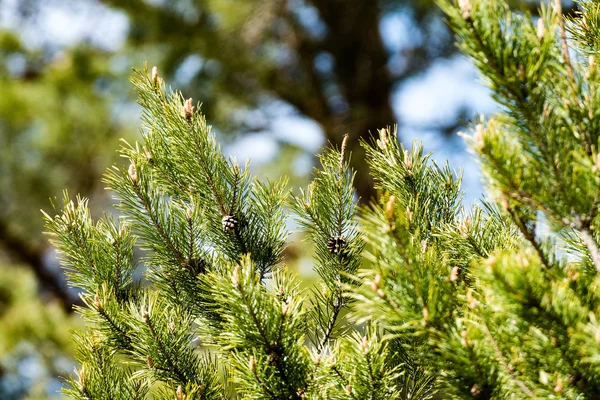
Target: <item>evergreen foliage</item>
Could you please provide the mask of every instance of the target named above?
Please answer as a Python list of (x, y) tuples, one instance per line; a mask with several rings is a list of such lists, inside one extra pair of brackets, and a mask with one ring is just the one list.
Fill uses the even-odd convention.
[(598, 391), (597, 355), (599, 339), (596, 277), (600, 266), (597, 240), (599, 187), (597, 66), (594, 57), (583, 57), (594, 50), (594, 42), (568, 44), (567, 27), (577, 35), (590, 23), (587, 13), (597, 5), (583, 2), (583, 14), (566, 25), (558, 2), (543, 8), (537, 21), (527, 14), (511, 12), (506, 3), (497, 0), (461, 1), (457, 4), (443, 0), (439, 2), (457, 36), (461, 50), (472, 58), (502, 109), (498, 115), (477, 121), (468, 142), (479, 157), (491, 198), (468, 212), (460, 211), (450, 174), (430, 163), (424, 167), (431, 176), (422, 181), (424, 160), (419, 152), (405, 153), (384, 135), (371, 147), (368, 159), (379, 185), (386, 193), (380, 203), (360, 217), (374, 267), (360, 272), (360, 278), (370, 283), (355, 292), (359, 321), (372, 321), (387, 329), (392, 337), (419, 346), (416, 363), (436, 372), (437, 387), (446, 397), (461, 398), (596, 398)]
[[(406, 380), (421, 391), (417, 376), (405, 377), (400, 346), (382, 342), (374, 329), (354, 329), (345, 318), (350, 301), (346, 286), (353, 287), (350, 275), (356, 272), (364, 243), (356, 227), (353, 176), (343, 150), (328, 150), (321, 158), (323, 169), (315, 171), (315, 182), (291, 202), (316, 249), (316, 268), (324, 285), (306, 293), (281, 261), (286, 239), (286, 181), (263, 182), (251, 177), (247, 165), (242, 169), (235, 160), (225, 158), (202, 114), (178, 92), (168, 92), (156, 71), (137, 71), (132, 79), (143, 110), (143, 144), (124, 144), (120, 153), (131, 161), (129, 167), (112, 167), (104, 179), (115, 195), (123, 215), (118, 222), (109, 217), (93, 222), (85, 199), (70, 200), (65, 196), (63, 208), (56, 216), (45, 215), (47, 227), (73, 285), (83, 290), (84, 307), (79, 310), (90, 329), (78, 339), (80, 368), (66, 392), (74, 398), (139, 398), (148, 393), (169, 398), (351, 398), (367, 393), (382, 399), (401, 395)], [(142, 285), (132, 278), (137, 267), (132, 255), (136, 245), (146, 252), (142, 260), (149, 285)]]
[[(591, 4), (582, 3), (583, 17), (565, 21), (558, 3), (542, 8), (537, 22), (528, 14), (511, 11), (503, 0), (439, 0), (463, 52), (472, 58), (502, 109), (498, 115), (476, 121), (468, 142), (481, 161), (490, 197), (468, 209), (463, 205), (459, 178), (448, 167), (435, 164), (417, 142), (410, 151), (397, 143), (395, 130), (381, 129), (378, 138), (362, 144), (380, 196), (373, 204), (356, 209), (352, 170), (347, 166), (346, 140), (339, 150), (326, 149), (312, 184), (288, 203), (315, 250), (315, 267), (322, 285), (305, 292), (284, 264), (287, 189), (285, 181), (261, 183), (231, 159), (226, 159), (192, 100), (167, 91), (156, 70), (137, 72), (132, 79), (143, 107), (143, 144), (124, 145), (121, 153), (131, 161), (129, 168), (113, 168), (105, 177), (124, 214), (118, 223), (106, 218), (96, 224), (90, 219), (85, 200), (65, 201), (64, 210), (54, 217), (46, 215), (47, 226), (75, 285), (83, 289), (86, 308), (80, 310), (91, 330), (79, 339), (81, 368), (67, 391), (75, 398), (106, 398), (117, 391), (134, 397), (152, 393), (159, 398), (383, 399), (470, 398), (595, 398), (600, 391), (600, 310), (598, 290), (600, 255), (597, 238), (600, 185), (598, 68), (594, 58), (595, 42), (578, 34), (588, 29)], [(135, 245), (147, 250), (144, 260), (149, 286), (140, 285), (131, 278), (136, 267), (131, 256)]]

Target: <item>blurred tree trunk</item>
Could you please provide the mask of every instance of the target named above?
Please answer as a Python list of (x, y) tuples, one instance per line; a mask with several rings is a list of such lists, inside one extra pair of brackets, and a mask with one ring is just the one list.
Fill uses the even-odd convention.
[[(351, 139), (349, 147), (353, 154), (352, 162), (357, 174), (356, 184), (358, 193), (363, 201), (369, 201), (374, 195), (373, 183), (364, 160), (364, 153), (359, 144), (359, 138), (367, 139), (379, 129), (398, 123), (390, 104), (390, 99), (393, 83), (387, 69), (388, 53), (384, 46), (379, 32), (380, 10), (375, 2), (359, 1), (332, 0), (324, 1), (313, 1), (329, 31), (323, 41), (323, 48), (334, 57), (334, 69), (338, 85), (347, 105), (347, 111), (337, 114), (330, 109), (324, 120), (319, 120), (317, 115), (308, 115), (323, 124), (327, 141), (340, 145), (342, 136), (349, 133)], [(299, 52), (300, 58), (312, 55)]]

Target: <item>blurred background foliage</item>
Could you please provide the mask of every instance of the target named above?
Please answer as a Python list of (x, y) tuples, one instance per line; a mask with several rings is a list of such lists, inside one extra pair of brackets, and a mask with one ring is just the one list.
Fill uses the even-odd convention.
[[(480, 194), (476, 165), (465, 160), (463, 143), (454, 135), (461, 121), (494, 109), (486, 90), (477, 85), (474, 69), (456, 53), (452, 37), (431, 0), (0, 0), (0, 399), (57, 397), (59, 371), (71, 368), (68, 328), (78, 326), (70, 310), (79, 297), (67, 288), (54, 256), (43, 236), (40, 208), (49, 209), (49, 198), (61, 195), (63, 189), (91, 198), (94, 210), (109, 209), (110, 199), (99, 179), (107, 166), (117, 161), (118, 138), (137, 139), (138, 109), (127, 81), (131, 66), (140, 67), (144, 61), (157, 66), (167, 82), (203, 104), (203, 111), (231, 154), (241, 159), (252, 156), (257, 173), (273, 176), (289, 174), (293, 186), (306, 183), (317, 152), (327, 141), (338, 145), (343, 135), (349, 133), (353, 164), (358, 171), (357, 188), (363, 201), (374, 195), (358, 140), (382, 127), (398, 123), (402, 141), (425, 140), (427, 150), (436, 150), (436, 158), (456, 160), (453, 165), (466, 168), (465, 178), (471, 200)], [(298, 243), (288, 249), (288, 258), (304, 273), (312, 268), (306, 250)], [(535, 12), (537, 2), (514, 2), (514, 7)]]

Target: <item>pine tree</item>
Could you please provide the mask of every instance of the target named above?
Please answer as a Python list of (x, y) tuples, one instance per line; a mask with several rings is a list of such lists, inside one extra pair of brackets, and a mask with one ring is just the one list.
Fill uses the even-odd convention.
[[(133, 79), (143, 110), (143, 143), (123, 146), (121, 151), (131, 166), (109, 170), (105, 180), (118, 199), (123, 218), (92, 221), (85, 200), (66, 201), (56, 217), (46, 216), (47, 225), (74, 285), (82, 289), (88, 331), (77, 337), (81, 365), (66, 391), (74, 398), (142, 398), (151, 393), (156, 398), (386, 399), (465, 398), (482, 399), (561, 398), (594, 399), (600, 391), (600, 332), (598, 210), (600, 203), (600, 96), (596, 88), (600, 72), (595, 61), (598, 11), (592, 2), (581, 2), (582, 15), (566, 20), (561, 14), (560, 3), (541, 8), (539, 19), (511, 10), (503, 0), (439, 0), (462, 50), (477, 66), (502, 110), (496, 116), (475, 120), (467, 140), (480, 161), (489, 196), (471, 207), (463, 205), (460, 178), (447, 165), (438, 166), (417, 142), (409, 151), (397, 142), (395, 129), (381, 129), (377, 138), (362, 144), (380, 196), (369, 206), (357, 207), (345, 141), (341, 148), (324, 150), (312, 184), (289, 201), (285, 181), (261, 182), (233, 160), (225, 158), (193, 101), (167, 91), (156, 70), (136, 72)], [(288, 204), (313, 247), (320, 286), (304, 292), (283, 261)], [(147, 284), (134, 281), (134, 246), (146, 251), (143, 262)]]
[(369, 321), (387, 331), (393, 338), (417, 345), (415, 365), (423, 365), (436, 376), (436, 388), (449, 398), (596, 398), (600, 390), (600, 336), (598, 292), (599, 251), (598, 240), (600, 184), (598, 68), (596, 64), (598, 8), (596, 2), (581, 1), (581, 14), (567, 21), (561, 16), (560, 1), (541, 9), (539, 20), (525, 13), (511, 12), (502, 0), (439, 0), (463, 52), (473, 60), (501, 108), (500, 114), (473, 122), (473, 134), (466, 139), (480, 161), (490, 196), (469, 211), (461, 206), (459, 189), (449, 170), (429, 162), (418, 146), (409, 154), (383, 133), (377, 142), (368, 147), (368, 163), (383, 194), (378, 204), (362, 213), (361, 224), (374, 267), (360, 271), (360, 278), (368, 283), (353, 291), (359, 321)]
[[(122, 217), (93, 221), (85, 199), (70, 200), (66, 194), (60, 211), (56, 203), (56, 216), (44, 215), (52, 242), (58, 249), (72, 285), (82, 290), (83, 307), (78, 309), (89, 329), (76, 336), (80, 366), (65, 392), (75, 399), (137, 399), (153, 393), (154, 398), (185, 399), (260, 398), (283, 399), (320, 398), (426, 398), (431, 390), (430, 379), (419, 369), (411, 369), (409, 355), (399, 342), (384, 342), (380, 331), (368, 325), (354, 328), (347, 316), (353, 303), (348, 294), (355, 285), (350, 277), (359, 268), (364, 242), (355, 222), (354, 172), (348, 167), (344, 144), (340, 150), (328, 149), (321, 157), (322, 169), (316, 171), (312, 185), (289, 202), (285, 179), (265, 183), (250, 176), (249, 168), (225, 157), (193, 99), (184, 99), (180, 93), (167, 91), (156, 69), (136, 72), (132, 79), (142, 107), (143, 142), (132, 145), (124, 142), (120, 153), (130, 161), (129, 167), (115, 166), (106, 173), (105, 182), (115, 195)], [(286, 269), (282, 256), (288, 234), (286, 225), (288, 203), (313, 244), (316, 256), (315, 268), (322, 279), (321, 285), (307, 292), (300, 289), (298, 278)], [(138, 267), (133, 256), (136, 246), (143, 250), (144, 283), (133, 278)]]

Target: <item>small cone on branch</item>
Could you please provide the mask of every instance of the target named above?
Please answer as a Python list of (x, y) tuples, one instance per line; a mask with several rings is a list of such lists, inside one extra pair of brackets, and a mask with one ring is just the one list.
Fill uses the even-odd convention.
[(231, 215), (227, 215), (222, 218), (222, 227), (223, 231), (229, 233), (234, 231), (238, 225), (239, 221), (238, 220), (235, 216)]
[(328, 251), (332, 254), (340, 254), (342, 251), (347, 245), (346, 239), (342, 236), (333, 236), (328, 239), (327, 244)]

